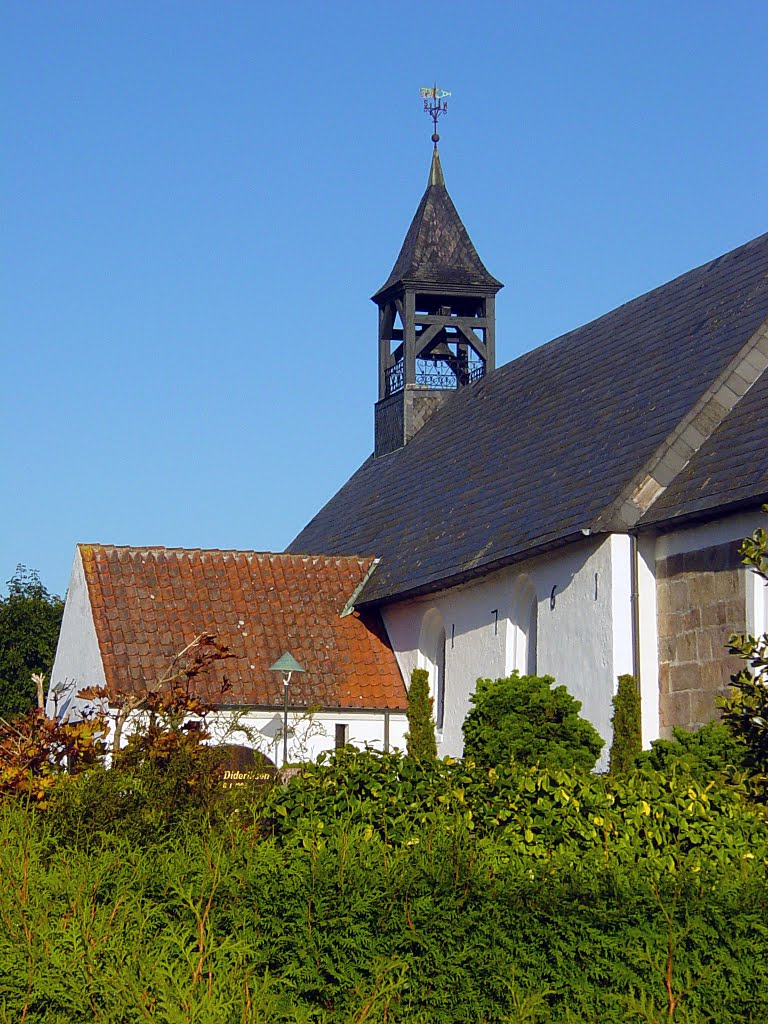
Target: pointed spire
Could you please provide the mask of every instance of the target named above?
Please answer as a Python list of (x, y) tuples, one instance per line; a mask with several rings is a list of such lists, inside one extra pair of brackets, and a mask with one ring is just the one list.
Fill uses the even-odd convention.
[(437, 144), (435, 144), (432, 159), (429, 178), (429, 187), (435, 186), (445, 187), (445, 182), (440, 160)]
[(391, 288), (402, 287), (429, 289), (447, 286), (497, 292), (503, 285), (486, 270), (447, 191), (436, 144), (432, 156), (428, 185), (404, 240), (400, 253), (386, 282), (372, 298), (376, 301)]

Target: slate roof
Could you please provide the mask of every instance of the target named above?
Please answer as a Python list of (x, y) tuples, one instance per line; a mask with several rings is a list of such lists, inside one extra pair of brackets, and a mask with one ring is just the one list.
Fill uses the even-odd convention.
[(666, 490), (651, 507), (641, 521), (641, 525), (673, 525), (676, 520), (702, 516), (709, 512), (768, 500), (768, 371), (765, 371)]
[[(768, 238), (768, 233), (509, 363), (451, 397), (405, 447), (378, 459), (369, 458), (289, 546), (289, 551), (337, 554), (369, 550), (382, 561), (360, 596), (360, 604), (378, 602), (457, 583), (580, 536), (612, 504), (768, 316)], [(766, 409), (759, 402), (761, 391), (754, 394), (765, 437)], [(761, 486), (760, 480), (743, 478), (743, 494)], [(739, 429), (736, 418), (722, 430)]]
[(503, 285), (486, 270), (447, 191), (437, 149), (435, 149), (427, 188), (421, 200), (389, 278), (373, 297), (374, 301), (391, 289), (401, 285), (422, 289), (460, 287), (464, 292), (481, 291), (498, 291)]
[[(199, 634), (207, 631), (228, 646), (232, 655), (196, 680), (196, 689), (216, 703), (280, 707), (283, 701), (282, 677), (268, 668), (286, 651), (290, 651), (307, 672), (293, 675), (290, 685), (290, 705), (348, 708), (397, 709), (406, 707), (404, 684), (377, 611), (341, 615), (348, 601), (375, 564), (371, 557), (307, 557), (253, 552), (79, 545), (108, 687), (140, 693), (166, 671), (175, 655)], [(225, 676), (231, 688), (222, 696), (221, 683)]]

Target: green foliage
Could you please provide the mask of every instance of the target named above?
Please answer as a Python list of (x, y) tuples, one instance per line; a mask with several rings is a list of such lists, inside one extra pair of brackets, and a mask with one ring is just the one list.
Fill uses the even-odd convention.
[[(113, 1024), (243, 1021), (249, 1024), (507, 1024), (515, 1020), (615, 1024), (644, 1019), (740, 1024), (768, 1020), (768, 901), (764, 861), (768, 848), (765, 824), (739, 805), (737, 796), (706, 798), (698, 788), (689, 813), (681, 788), (665, 794), (663, 781), (638, 778), (637, 788), (579, 773), (550, 773), (510, 768), (496, 796), (518, 788), (532, 810), (543, 799), (551, 825), (562, 814), (561, 834), (579, 817), (572, 804), (595, 785), (625, 807), (624, 822), (644, 818), (646, 831), (633, 836), (634, 859), (606, 857), (601, 833), (581, 854), (553, 850), (539, 857), (536, 842), (511, 848), (507, 835), (476, 836), (450, 812), (441, 813), (397, 845), (363, 826), (332, 818), (321, 836), (310, 828), (260, 839), (237, 818), (204, 829), (196, 822), (138, 846), (117, 830), (81, 848), (52, 830), (50, 813), (7, 803), (0, 809), (0, 1023)], [(702, 841), (698, 862), (667, 869), (645, 851), (655, 848), (648, 831), (658, 823), (638, 802), (659, 786), (656, 804), (683, 829), (686, 821)], [(446, 763), (423, 764), (403, 759), (404, 771), (430, 776), (443, 774)], [(746, 843), (737, 854), (727, 837)], [(722, 840), (730, 856), (715, 855)], [(357, 755), (359, 773), (368, 755)], [(670, 1017), (670, 996), (679, 1001)]]
[(349, 748), (304, 769), (283, 788), (274, 788), (264, 808), (265, 828), (285, 845), (324, 845), (338, 827), (359, 829), (393, 847), (431, 842), (437, 834), (460, 835), (479, 843), (496, 842), (507, 863), (515, 860), (523, 867), (535, 862), (573, 864), (598, 853), (604, 864), (632, 866), (641, 861), (660, 874), (699, 873), (707, 864), (740, 865), (746, 856), (759, 857), (768, 837), (762, 813), (748, 805), (746, 785), (740, 780), (718, 786), (693, 778), (682, 770), (667, 777), (649, 770), (623, 779), (587, 773), (580, 769), (544, 769), (508, 763), (489, 768), (470, 760), (441, 759), (428, 762)]
[(60, 598), (50, 595), (39, 579), (37, 572), (19, 565), (8, 584), (8, 597), (0, 600), (0, 717), (9, 718), (24, 713), (36, 703), (36, 687), (31, 677), (33, 673), (50, 675), (60, 628), (64, 604)]
[(673, 740), (654, 740), (650, 750), (641, 753), (636, 760), (638, 767), (649, 767), (656, 771), (668, 773), (681, 769), (699, 779), (712, 779), (723, 773), (731, 774), (735, 771), (744, 771), (748, 769), (748, 752), (744, 743), (734, 737), (730, 729), (721, 723), (711, 722), (697, 730), (689, 731), (681, 727), (673, 727)]
[(408, 755), (417, 760), (433, 758), (437, 757), (437, 750), (433, 712), (433, 701), (429, 691), (429, 676), (426, 669), (413, 669), (408, 695), (407, 708), (408, 731), (406, 735)]
[(641, 702), (636, 680), (632, 675), (626, 674), (618, 677), (618, 688), (613, 700), (613, 715), (612, 719), (613, 737), (610, 752), (610, 762), (609, 771), (611, 775), (625, 775), (633, 768), (635, 760), (642, 752), (641, 723)]
[[(740, 657), (744, 663), (744, 668), (731, 679), (732, 690), (729, 697), (718, 701), (722, 714), (722, 719), (734, 735), (746, 745), (750, 766), (765, 775), (768, 771), (768, 634), (758, 637), (733, 634), (729, 640), (729, 650)], [(768, 535), (764, 529), (757, 529), (752, 535), (744, 540), (740, 548), (744, 564), (749, 565), (768, 585)], [(768, 512), (768, 504), (762, 510)]]
[(487, 765), (497, 765), (513, 760), (523, 765), (538, 764), (549, 767), (580, 767), (588, 770), (593, 768), (603, 746), (603, 741), (591, 724), (578, 715), (582, 704), (569, 694), (564, 686), (553, 687), (552, 677), (521, 676), (515, 671), (510, 677), (496, 680), (479, 679), (475, 692), (470, 699), (472, 707), (463, 725), (465, 755)]

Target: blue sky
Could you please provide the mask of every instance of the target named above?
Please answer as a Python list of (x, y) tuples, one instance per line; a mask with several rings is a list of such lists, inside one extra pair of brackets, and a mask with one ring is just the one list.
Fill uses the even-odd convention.
[(0, 9), (0, 80), (3, 96), (0, 462), (0, 591), (19, 561), (38, 570), (51, 591), (64, 593), (76, 542), (281, 550), (371, 451), (376, 380), (376, 314), (369, 298), (387, 276), (427, 180), (431, 125), (421, 109), (417, 90), (434, 80), (453, 93), (442, 128), (441, 154), (449, 190), (484, 262), (506, 285), (497, 304), (498, 361), (509, 359), (768, 229), (768, 4), (761, 2), (529, 3), (242, 3), (6, 0)]

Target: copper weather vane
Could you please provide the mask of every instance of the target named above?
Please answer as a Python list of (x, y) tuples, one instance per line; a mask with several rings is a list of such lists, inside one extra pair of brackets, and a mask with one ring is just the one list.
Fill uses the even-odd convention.
[(424, 110), (431, 118), (433, 122), (433, 131), (432, 140), (436, 148), (440, 138), (437, 130), (439, 118), (447, 112), (447, 98), (451, 96), (450, 92), (440, 89), (435, 84), (431, 87), (422, 87), (420, 90), (420, 95), (424, 103)]

